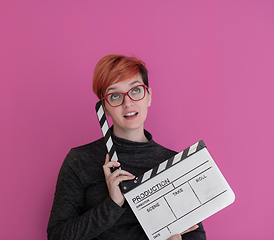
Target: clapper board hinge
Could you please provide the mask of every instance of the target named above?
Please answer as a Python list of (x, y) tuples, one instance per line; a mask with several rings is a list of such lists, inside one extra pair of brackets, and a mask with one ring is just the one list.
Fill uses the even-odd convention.
[(200, 140), (200, 141), (187, 148), (181, 152), (170, 158), (161, 163), (157, 166), (149, 170), (140, 176), (137, 177), (133, 180), (131, 180), (120, 183), (120, 186), (123, 193), (126, 193), (154, 177), (187, 158), (197, 152), (206, 147), (206, 146), (203, 140)]

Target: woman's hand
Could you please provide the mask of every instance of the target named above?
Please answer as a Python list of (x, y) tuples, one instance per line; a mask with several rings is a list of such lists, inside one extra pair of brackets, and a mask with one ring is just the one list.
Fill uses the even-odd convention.
[(178, 234), (174, 235), (167, 239), (170, 240), (181, 240), (182, 239), (181, 236), (182, 235), (189, 232), (196, 230), (199, 226), (197, 225), (195, 225), (190, 228), (186, 230), (180, 234)]
[(177, 235), (174, 235), (167, 239), (168, 240), (181, 240), (182, 238), (180, 234), (175, 234)]
[(119, 167), (121, 163), (113, 161), (109, 161), (109, 155), (107, 154), (106, 156), (105, 163), (103, 166), (103, 170), (105, 175), (106, 183), (108, 188), (109, 194), (112, 199), (117, 205), (122, 206), (125, 200), (125, 199), (119, 187), (120, 182), (127, 180), (131, 180), (135, 178), (135, 176), (126, 171), (118, 169), (116, 170), (112, 173), (111, 170), (112, 167)]

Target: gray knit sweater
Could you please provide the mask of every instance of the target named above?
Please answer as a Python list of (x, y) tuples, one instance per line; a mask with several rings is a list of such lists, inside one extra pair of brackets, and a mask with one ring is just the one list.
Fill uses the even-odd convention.
[[(126, 202), (121, 208), (109, 197), (102, 166), (104, 165), (107, 152), (103, 138), (86, 145), (71, 149), (66, 157), (60, 170), (56, 187), (55, 195), (47, 231), (49, 240), (89, 240), (94, 239), (103, 240), (107, 239), (120, 240), (140, 240), (147, 239), (146, 235), (135, 216)], [(138, 176), (176, 154), (174, 151), (167, 149), (153, 141), (151, 134), (145, 131), (145, 135), (149, 141), (144, 143), (134, 142), (119, 138), (113, 135), (112, 136), (122, 169), (128, 171), (134, 175)], [(206, 239), (204, 230), (201, 222), (198, 229), (190, 233), (183, 235), (183, 239)]]

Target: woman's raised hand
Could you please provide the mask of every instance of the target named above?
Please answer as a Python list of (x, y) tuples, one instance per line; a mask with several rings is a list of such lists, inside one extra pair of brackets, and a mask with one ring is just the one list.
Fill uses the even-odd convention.
[(122, 206), (124, 203), (125, 199), (119, 187), (120, 182), (127, 180), (131, 180), (135, 178), (135, 176), (128, 172), (120, 169), (118, 169), (113, 172), (111, 172), (111, 168), (114, 167), (118, 168), (121, 164), (118, 162), (113, 161), (109, 161), (109, 154), (106, 155), (105, 163), (103, 166), (104, 176), (105, 174), (106, 183), (108, 188), (109, 194), (112, 199), (117, 205)]

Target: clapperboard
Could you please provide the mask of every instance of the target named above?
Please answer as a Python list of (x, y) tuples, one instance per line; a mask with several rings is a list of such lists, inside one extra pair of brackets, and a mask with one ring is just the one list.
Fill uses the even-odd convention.
[[(122, 182), (120, 187), (126, 199), (147, 235), (149, 239), (165, 240), (174, 234), (181, 233), (191, 227), (231, 204), (235, 199), (235, 195), (207, 150), (206, 146), (202, 140), (163, 162), (154, 168), (135, 178), (134, 180)], [(118, 160), (111, 138), (107, 122), (102, 105), (99, 101), (96, 106), (97, 114), (106, 144), (111, 159)]]

